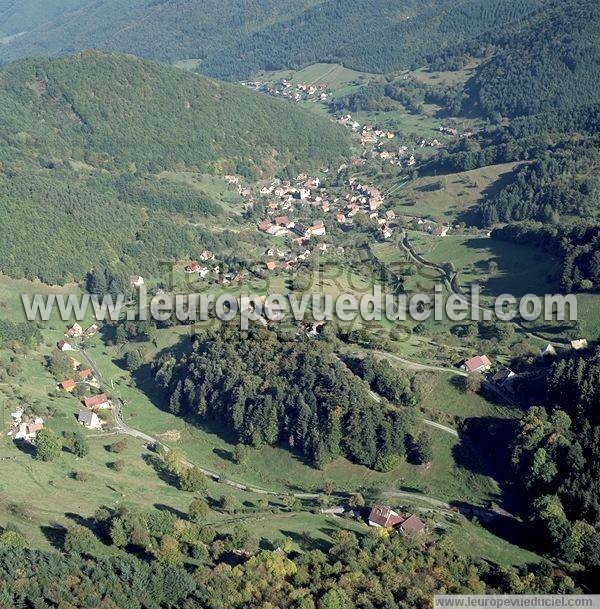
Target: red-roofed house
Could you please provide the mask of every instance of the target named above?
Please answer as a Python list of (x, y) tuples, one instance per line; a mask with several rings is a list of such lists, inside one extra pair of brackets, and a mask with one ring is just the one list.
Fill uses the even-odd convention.
[(396, 512), (389, 507), (386, 506), (374, 505), (370, 513), (368, 519), (368, 524), (373, 527), (390, 529), (400, 524), (404, 519)]
[(95, 396), (89, 397), (84, 397), (83, 402), (86, 408), (91, 410), (100, 409), (106, 409), (110, 408), (110, 402), (105, 394), (100, 394)]
[(491, 363), (489, 359), (486, 355), (482, 355), (466, 360), (462, 366), (463, 370), (464, 370), (470, 373), (479, 373), (487, 371), (491, 369)]
[(68, 392), (72, 392), (75, 389), (76, 385), (75, 381), (71, 379), (67, 379), (59, 383), (59, 387), (63, 390)]
[(425, 526), (423, 522), (417, 516), (413, 514), (407, 518), (400, 524), (399, 528), (403, 533), (408, 534), (417, 534), (421, 533), (425, 530)]

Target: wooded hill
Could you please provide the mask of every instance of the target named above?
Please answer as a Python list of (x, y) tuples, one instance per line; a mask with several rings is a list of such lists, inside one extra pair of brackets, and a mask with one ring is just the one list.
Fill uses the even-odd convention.
[(550, 111), (570, 111), (578, 107), (600, 102), (600, 49), (598, 42), (600, 35), (600, 4), (594, 0), (558, 0), (526, 19), (501, 28), (489, 38), (481, 39), (484, 45), (493, 44), (494, 52), (490, 60), (483, 63), (470, 83), (477, 103), (484, 114), (512, 117)]
[(291, 162), (310, 167), (339, 161), (348, 148), (346, 132), (326, 119), (248, 90), (128, 56), (87, 52), (70, 58), (22, 60), (0, 70), (0, 207), (5, 235), (0, 244), (0, 272), (16, 277), (37, 278), (52, 284), (82, 279), (93, 265), (119, 266), (130, 272), (154, 272), (159, 261), (196, 255), (205, 248), (215, 249), (232, 239), (230, 234), (222, 231), (217, 239), (209, 231), (180, 222), (174, 223), (169, 213), (190, 214), (198, 218), (216, 217), (223, 213), (219, 205), (193, 188), (155, 179), (160, 170), (188, 170), (212, 173), (240, 173), (250, 176), (270, 175)]
[(19, 61), (4, 68), (0, 73), (0, 140), (3, 144), (0, 160), (4, 163), (27, 160), (46, 166), (74, 159), (107, 169), (132, 167), (152, 171), (177, 167), (187, 167), (209, 172), (234, 171), (236, 163), (246, 163), (260, 170), (278, 168), (291, 161), (313, 161), (318, 164), (337, 161), (346, 150), (347, 143), (344, 131), (328, 121), (235, 85), (226, 84), (129, 56), (87, 52), (64, 59), (35, 59)]
[(30, 0), (21, 8), (16, 3), (4, 12), (12, 34), (26, 31), (0, 48), (0, 58), (6, 60), (35, 55), (58, 55), (88, 48), (122, 51), (167, 62), (191, 58), (202, 59), (201, 71), (211, 75), (235, 79), (244, 78), (256, 70), (302, 66), (317, 61), (339, 61), (350, 67), (366, 71), (385, 72), (408, 67), (440, 49), (475, 37), (496, 27), (522, 18), (541, 4), (542, 0), (405, 0), (254, 0), (241, 3), (230, 0), (198, 2), (187, 0), (100, 0), (71, 0), (74, 9), (83, 4), (82, 10), (48, 11), (48, 20), (43, 24), (33, 21), (33, 26), (21, 15), (43, 0)]

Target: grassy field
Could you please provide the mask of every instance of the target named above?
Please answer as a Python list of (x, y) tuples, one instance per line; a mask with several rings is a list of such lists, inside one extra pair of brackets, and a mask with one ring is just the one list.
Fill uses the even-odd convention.
[[(557, 260), (543, 252), (527, 246), (514, 244), (476, 236), (450, 234), (442, 239), (422, 232), (411, 231), (410, 239), (417, 252), (427, 260), (437, 264), (451, 262), (459, 273), (460, 286), (467, 287), (476, 282), (481, 283), (483, 295), (492, 297), (505, 293), (513, 294), (517, 298), (529, 293), (544, 294), (557, 290), (558, 286), (554, 279)], [(497, 265), (491, 267), (490, 263)]]
[(456, 222), (462, 219), (468, 220), (468, 212), (481, 201), (503, 186), (519, 163), (505, 163), (497, 165), (486, 166), (474, 170), (441, 176), (433, 176), (421, 177), (410, 183), (408, 187), (404, 190), (396, 208), (397, 212), (414, 216), (427, 217), (438, 222)]
[(285, 78), (293, 84), (305, 83), (314, 85), (321, 84), (325, 84), (333, 91), (337, 94), (342, 95), (349, 93), (361, 84), (365, 84), (373, 79), (380, 79), (381, 77), (377, 75), (361, 72), (346, 68), (339, 64), (317, 63), (297, 71), (289, 70), (285, 70), (273, 72), (263, 72), (258, 74), (256, 78), (259, 80), (271, 82), (280, 81)]

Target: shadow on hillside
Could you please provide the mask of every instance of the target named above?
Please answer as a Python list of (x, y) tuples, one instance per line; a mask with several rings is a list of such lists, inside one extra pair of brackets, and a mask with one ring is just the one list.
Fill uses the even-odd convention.
[(57, 549), (62, 550), (67, 530), (63, 525), (56, 523), (50, 523), (49, 525), (45, 525), (40, 527), (41, 531), (51, 545)]

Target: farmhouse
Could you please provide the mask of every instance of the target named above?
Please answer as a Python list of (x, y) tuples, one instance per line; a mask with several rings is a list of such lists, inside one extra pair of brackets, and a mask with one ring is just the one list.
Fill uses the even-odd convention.
[(405, 534), (419, 534), (425, 531), (425, 525), (418, 516), (412, 514), (407, 518), (400, 524), (399, 529)]
[(107, 396), (103, 393), (98, 395), (90, 397), (83, 397), (83, 405), (90, 410), (103, 409), (107, 409), (111, 407), (110, 402)]
[(59, 350), (64, 352), (68, 351), (72, 351), (73, 349), (72, 345), (67, 342), (63, 340), (62, 340), (57, 343), (57, 346)]
[(587, 348), (588, 346), (588, 341), (585, 339), (576, 339), (578, 340), (574, 340), (570, 343), (573, 350), (582, 350)]
[(200, 255), (200, 260), (204, 262), (211, 261), (215, 259), (215, 255), (212, 251), (206, 250)]
[(555, 348), (552, 344), (548, 343), (545, 348), (541, 350), (541, 356), (550, 356), (552, 357), (557, 355), (556, 349)]
[(34, 442), (38, 432), (44, 427), (44, 423), (43, 419), (38, 417), (31, 422), (22, 422), (14, 429), (12, 434), (13, 440), (24, 440), (28, 442)]
[(94, 323), (85, 330), (84, 334), (89, 337), (93, 336), (97, 333), (99, 329), (99, 325), (95, 323)]
[(79, 370), (77, 374), (80, 379), (82, 380), (86, 380), (92, 377), (93, 375), (93, 371), (89, 368), (85, 368), (87, 369)]
[(466, 360), (462, 366), (461, 365), (462, 369), (469, 373), (480, 373), (485, 371), (489, 371), (491, 367), (491, 363), (489, 359), (486, 355), (482, 355)]
[(199, 263), (195, 262), (194, 262), (189, 264), (189, 265), (185, 267), (185, 271), (187, 274), (191, 274), (196, 273), (200, 270), (201, 267)]
[(496, 373), (492, 378), (493, 382), (499, 387), (508, 391), (513, 392), (513, 383), (517, 378), (517, 374), (511, 370), (507, 368), (503, 368)]
[(396, 512), (389, 507), (386, 506), (374, 505), (369, 515), (368, 520), (369, 526), (380, 528), (392, 529), (405, 520)]
[(434, 232), (434, 236), (439, 237), (445, 237), (448, 233), (450, 229), (450, 227), (446, 226), (443, 226), (436, 228)]

